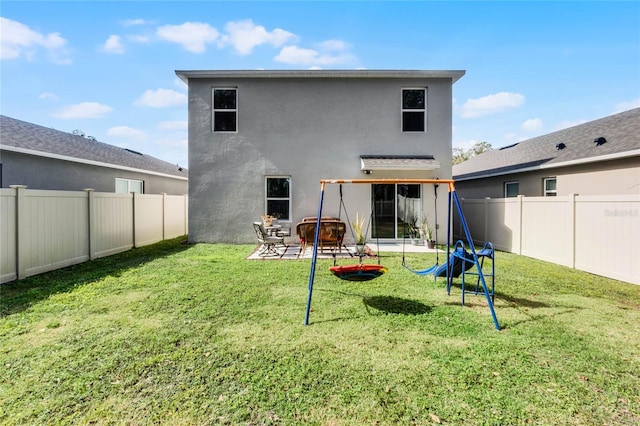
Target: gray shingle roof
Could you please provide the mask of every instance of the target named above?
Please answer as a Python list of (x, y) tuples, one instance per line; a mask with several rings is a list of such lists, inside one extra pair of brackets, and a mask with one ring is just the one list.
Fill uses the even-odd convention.
[[(453, 167), (453, 178), (459, 180), (511, 173), (516, 173), (530, 168), (560, 166), (578, 162), (601, 161), (611, 157), (622, 156), (626, 153), (630, 155), (639, 155), (640, 145), (640, 108), (637, 108), (524, 141), (514, 145), (486, 152)], [(593, 141), (603, 136), (607, 142), (599, 145)], [(564, 144), (563, 150), (556, 147), (560, 144)]]
[(111, 164), (118, 166), (187, 178), (187, 169), (179, 170), (177, 165), (169, 163), (154, 157), (68, 133), (41, 126), (5, 116), (0, 115), (0, 143), (2, 148), (9, 147), (34, 151), (79, 159)]

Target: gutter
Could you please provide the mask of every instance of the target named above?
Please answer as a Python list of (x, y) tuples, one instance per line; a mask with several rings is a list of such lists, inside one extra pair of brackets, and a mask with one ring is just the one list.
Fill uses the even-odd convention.
[(492, 173), (488, 173), (469, 177), (459, 177), (453, 176), (454, 180), (458, 182), (463, 181), (475, 180), (475, 179), (501, 176), (541, 170), (585, 164), (607, 161), (632, 157), (636, 156), (640, 156), (640, 149), (635, 150), (599, 156), (554, 163), (546, 163), (541, 165), (518, 169), (514, 169)]
[(73, 162), (83, 164), (109, 168), (122, 170), (146, 174), (175, 179), (179, 180), (188, 181), (188, 177), (179, 176), (158, 172), (131, 167), (91, 160), (50, 153), (34, 150), (4, 145), (2, 145), (1, 150), (9, 151), (24, 154)]

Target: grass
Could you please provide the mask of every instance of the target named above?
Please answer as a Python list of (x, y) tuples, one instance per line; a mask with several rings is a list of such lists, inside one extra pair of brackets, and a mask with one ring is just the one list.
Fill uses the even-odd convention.
[[(496, 312), (504, 331), (495, 331), (484, 297), (467, 296), (465, 307), (460, 306), (459, 287), (447, 296), (443, 281), (414, 275), (402, 268), (400, 255), (383, 253), (382, 263), (391, 270), (382, 277), (366, 283), (348, 283), (335, 279), (326, 269), (331, 263), (319, 259), (309, 326), (303, 326), (310, 261), (246, 261), (252, 246), (186, 245), (174, 240), (0, 286), (0, 423), (5, 424), (168, 424), (177, 425), (222, 424), (275, 425), (306, 424), (329, 425), (374, 424), (495, 424), (631, 425), (640, 423), (640, 287), (507, 253), (497, 253)], [(434, 258), (411, 254), (411, 267), (425, 267)]]

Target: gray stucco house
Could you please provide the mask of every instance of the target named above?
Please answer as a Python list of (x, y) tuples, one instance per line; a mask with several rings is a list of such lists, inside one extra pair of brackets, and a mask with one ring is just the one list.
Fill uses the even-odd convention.
[(80, 191), (89, 187), (100, 192), (134, 192), (156, 194), (185, 195), (188, 191), (188, 171), (176, 165), (138, 152), (106, 144), (94, 140), (0, 115), (0, 187), (7, 188), (12, 185), (25, 185), (31, 189)]
[[(189, 147), (189, 242), (222, 242), (239, 243), (256, 242), (251, 224), (265, 214), (277, 215), (280, 224), (293, 228), (304, 216), (316, 216), (321, 179), (394, 178), (451, 178), (452, 134), (452, 85), (464, 75), (464, 71), (390, 70), (193, 70), (175, 72), (188, 85)], [(376, 216), (378, 237), (382, 240), (401, 239), (402, 200), (409, 199), (414, 212), (420, 215), (434, 215), (433, 188), (414, 184), (408, 188), (390, 184), (350, 185), (344, 186), (344, 202), (352, 221), (356, 212), (369, 216), (372, 211)], [(340, 215), (338, 188), (333, 185), (325, 193), (323, 215), (336, 216)], [(440, 218), (446, 217), (446, 189), (442, 184), (439, 189), (443, 197), (437, 212)], [(438, 230), (444, 235), (444, 225)]]
[(550, 196), (575, 194), (584, 195), (616, 195), (640, 193), (640, 107), (620, 113), (534, 138), (513, 145), (483, 153), (453, 167), (453, 176), (459, 196), (466, 198), (493, 198), (514, 197), (518, 195), (533, 196)]

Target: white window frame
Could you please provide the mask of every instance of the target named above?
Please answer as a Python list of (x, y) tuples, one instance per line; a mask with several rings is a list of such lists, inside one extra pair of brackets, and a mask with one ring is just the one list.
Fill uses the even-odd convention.
[[(238, 102), (238, 87), (213, 87), (211, 92), (212, 110), (212, 132), (219, 133), (237, 133), (239, 125)], [(218, 90), (233, 90), (235, 93), (235, 109), (225, 109), (215, 108), (215, 92)], [(235, 125), (235, 130), (215, 130), (216, 112), (234, 112), (236, 120)]]
[[(270, 175), (265, 177), (265, 205), (265, 214), (268, 214), (267, 207), (269, 201), (274, 200), (286, 200), (288, 203), (288, 209), (287, 218), (277, 218), (280, 220), (286, 221), (290, 221), (292, 216), (292, 180), (291, 176), (281, 175)], [(268, 185), (269, 179), (287, 179), (289, 183), (289, 190), (288, 197), (268, 197)]]
[(136, 191), (132, 191), (132, 183), (140, 184), (141, 192), (138, 193), (144, 194), (144, 190), (145, 186), (143, 180), (130, 179), (126, 178), (115, 178), (115, 192), (117, 193), (118, 184), (119, 180), (121, 182), (126, 182), (127, 186), (127, 192), (125, 193), (138, 192)]
[[(548, 177), (543, 179), (543, 192), (544, 196), (557, 196), (557, 177)], [(547, 187), (547, 182), (551, 182), (549, 181), (555, 181), (556, 185), (556, 189), (552, 190), (548, 190)]]
[(508, 181), (504, 183), (504, 198), (512, 198), (515, 196), (509, 196), (508, 193), (508, 186), (510, 185), (514, 185), (514, 184), (518, 185), (518, 194), (516, 194), (516, 196), (520, 194), (519, 187), (519, 181)]
[[(401, 110), (400, 125), (402, 133), (425, 133), (427, 130), (427, 107), (428, 97), (427, 99), (428, 92), (426, 87), (402, 87), (401, 90)], [(420, 109), (404, 109), (404, 90), (419, 90), (424, 92), (424, 108)], [(423, 112), (423, 130), (404, 130), (404, 116), (405, 112)]]

